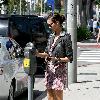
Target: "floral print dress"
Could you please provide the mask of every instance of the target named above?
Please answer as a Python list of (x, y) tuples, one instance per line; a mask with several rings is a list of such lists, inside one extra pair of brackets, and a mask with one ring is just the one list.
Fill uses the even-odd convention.
[[(60, 90), (66, 89), (67, 85), (67, 70), (66, 63), (60, 63), (62, 62), (56, 63), (52, 61), (48, 61), (47, 64), (45, 75), (45, 84), (47, 88), (47, 89), (51, 89)], [(54, 39), (54, 42), (51, 47), (48, 53), (50, 54), (48, 55), (52, 55), (52, 50), (55, 43), (58, 38), (58, 37)]]

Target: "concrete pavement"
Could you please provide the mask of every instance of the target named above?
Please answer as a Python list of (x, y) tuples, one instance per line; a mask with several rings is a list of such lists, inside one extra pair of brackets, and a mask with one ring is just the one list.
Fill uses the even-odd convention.
[[(65, 92), (64, 93), (63, 100), (100, 100), (100, 63), (95, 64), (97, 63), (93, 64), (88, 64), (85, 66), (82, 65), (77, 67), (77, 83), (75, 83), (69, 84), (67, 89), (63, 91)], [(36, 84), (34, 89), (40, 89), (38, 90), (42, 89), (42, 91), (45, 91), (35, 100), (48, 100), (47, 97), (46, 93), (46, 89), (44, 85), (44, 80), (45, 79), (41, 80), (42, 81), (38, 83), (38, 87)], [(80, 45), (80, 46), (84, 44), (84, 45), (88, 44), (86, 45), (97, 45), (95, 41), (95, 43), (83, 43), (83, 44), (80, 42), (77, 44)]]
[[(67, 89), (65, 90), (64, 91), (64, 96), (63, 100), (100, 100), (100, 94), (99, 96), (100, 92), (100, 64), (91, 64), (93, 65), (82, 66), (77, 68), (77, 83), (75, 83), (69, 84)], [(46, 89), (43, 83), (44, 82), (44, 78), (41, 83), (40, 81), (40, 85), (37, 85), (40, 87), (34, 87), (37, 88), (41, 89), (45, 92), (43, 94), (39, 96), (36, 100), (47, 100)]]

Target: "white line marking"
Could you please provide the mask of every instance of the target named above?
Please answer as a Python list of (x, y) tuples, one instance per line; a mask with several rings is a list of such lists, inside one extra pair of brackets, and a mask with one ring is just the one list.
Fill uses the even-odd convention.
[(90, 54), (96, 55), (94, 54), (100, 54), (100, 53), (95, 53), (97, 52), (91, 53), (92, 52), (88, 53), (90, 52), (86, 53), (85, 53), (84, 52), (80, 54)]
[(100, 62), (100, 60), (78, 60), (76, 61), (80, 61), (91, 62)]
[(100, 51), (81, 51), (84, 52), (100, 52)]
[(76, 59), (94, 59), (92, 60), (100, 59), (98, 56), (98, 58), (96, 57), (91, 58), (93, 57), (80, 57)]
[(89, 56), (87, 57), (92, 56), (96, 56), (94, 57), (98, 56), (99, 58), (100, 55), (79, 55), (82, 56), (86, 57)]

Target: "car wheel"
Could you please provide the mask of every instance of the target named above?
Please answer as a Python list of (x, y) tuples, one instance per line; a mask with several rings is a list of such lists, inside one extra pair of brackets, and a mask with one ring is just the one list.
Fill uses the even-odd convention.
[(14, 100), (14, 86), (11, 84), (9, 91), (9, 95), (8, 100)]

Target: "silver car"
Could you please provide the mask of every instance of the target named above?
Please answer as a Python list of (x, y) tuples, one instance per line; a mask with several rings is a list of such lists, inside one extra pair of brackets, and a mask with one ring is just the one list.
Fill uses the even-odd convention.
[(14, 100), (14, 98), (17, 94), (21, 93), (25, 90), (27, 89), (27, 84), (28, 86), (27, 81), (28, 75), (25, 73), (23, 65), (23, 56), (24, 58), (23, 54), (22, 49), (17, 42), (12, 39), (8, 37), (0, 37), (0, 96), (8, 96), (8, 100)]

